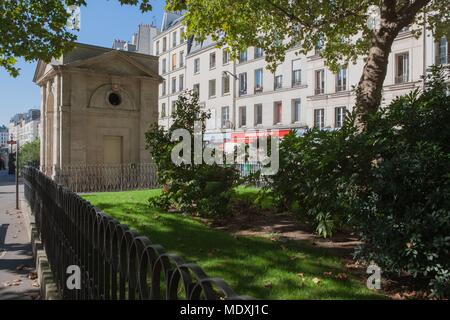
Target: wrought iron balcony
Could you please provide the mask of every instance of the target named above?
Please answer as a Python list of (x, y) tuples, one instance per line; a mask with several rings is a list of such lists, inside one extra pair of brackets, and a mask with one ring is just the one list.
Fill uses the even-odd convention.
[(325, 94), (324, 93), (324, 88), (316, 88), (315, 91), (315, 95)]
[(345, 85), (337, 85), (336, 88), (336, 92), (340, 92), (345, 91), (347, 90), (347, 86)]

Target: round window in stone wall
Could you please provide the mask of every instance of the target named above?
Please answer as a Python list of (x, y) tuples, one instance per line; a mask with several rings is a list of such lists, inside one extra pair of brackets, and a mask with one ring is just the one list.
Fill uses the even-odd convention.
[(122, 103), (122, 99), (120, 95), (119, 94), (115, 92), (111, 92), (110, 94), (109, 92), (108, 99), (109, 103), (113, 106), (118, 106)]

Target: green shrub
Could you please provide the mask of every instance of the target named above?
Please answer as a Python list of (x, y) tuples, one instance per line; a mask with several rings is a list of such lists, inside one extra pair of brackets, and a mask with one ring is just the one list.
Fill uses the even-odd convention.
[[(214, 215), (225, 215), (231, 210), (230, 202), (239, 177), (237, 171), (233, 168), (216, 165), (200, 164), (194, 164), (194, 139), (192, 138), (192, 149), (191, 164), (185, 164), (177, 165), (172, 162), (171, 154), (173, 149), (178, 142), (171, 141), (172, 133), (178, 129), (185, 129), (189, 131), (190, 135), (194, 137), (194, 123), (198, 121), (203, 124), (201, 132), (205, 132), (205, 122), (210, 115), (202, 111), (199, 105), (197, 93), (188, 92), (179, 96), (175, 109), (172, 113), (173, 123), (168, 131), (154, 124), (146, 134), (147, 147), (150, 151), (153, 159), (158, 168), (158, 176), (160, 184), (164, 186), (164, 191), (160, 197), (151, 199), (151, 204), (167, 210), (174, 208), (186, 213), (205, 216)], [(203, 144), (202, 152), (206, 148)]]
[(375, 261), (385, 272), (394, 273), (406, 272), (419, 280), (427, 280), (432, 287), (431, 291), (434, 296), (449, 296), (450, 265), (450, 100), (442, 71), (435, 70), (426, 80), (427, 86), (423, 92), (417, 90), (396, 100), (387, 108), (376, 113), (369, 121), (367, 130), (358, 135), (361, 153), (365, 152), (373, 155), (373, 160), (366, 181), (351, 181), (349, 188), (355, 191), (352, 195), (352, 221), (362, 237), (363, 245), (357, 250), (357, 256), (368, 261)]
[(368, 118), (366, 128), (361, 131), (354, 124), (355, 114), (349, 116), (342, 130), (329, 132), (311, 130), (303, 137), (298, 137), (293, 133), (289, 134), (280, 145), (280, 172), (269, 181), (269, 186), (282, 209), (293, 211), (315, 223), (318, 233), (326, 237), (337, 227), (349, 225), (359, 232), (364, 243), (355, 251), (358, 258), (377, 263), (385, 273), (406, 273), (416, 278), (420, 282), (430, 283), (432, 296), (449, 296), (450, 266), (450, 98), (443, 70), (434, 68), (425, 80), (425, 88), (401, 97)]
[(268, 188), (277, 202), (279, 209), (294, 212), (302, 218), (316, 225), (318, 234), (325, 237), (330, 236), (335, 228), (341, 226), (347, 222), (347, 212), (346, 189), (348, 177), (345, 173), (351, 168), (352, 159), (348, 156), (350, 145), (346, 138), (356, 130), (351, 126), (346, 126), (341, 131), (324, 131), (316, 129), (309, 130), (302, 138), (293, 131), (288, 134), (280, 144), (280, 169), (275, 176), (269, 178)]

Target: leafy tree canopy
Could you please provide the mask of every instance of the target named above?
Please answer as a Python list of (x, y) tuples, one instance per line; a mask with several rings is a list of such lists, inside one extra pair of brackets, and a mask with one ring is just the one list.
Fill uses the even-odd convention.
[(306, 54), (315, 48), (318, 43), (323, 43), (321, 54), (334, 71), (342, 64), (356, 60), (358, 56), (367, 55), (374, 42), (374, 31), (367, 26), (368, 10), (371, 5), (379, 6), (381, 13), (382, 32), (397, 32), (406, 26), (413, 25), (413, 31), (417, 36), (423, 32), (424, 16), (419, 13), (428, 12), (427, 27), (434, 31), (437, 38), (446, 35), (450, 36), (450, 0), (255, 0), (174, 0), (168, 2), (167, 9), (174, 11), (187, 10), (185, 22), (188, 27), (188, 36), (193, 34), (199, 42), (209, 36), (221, 46), (228, 45), (234, 49), (232, 53), (237, 57), (238, 51), (251, 46), (259, 47), (265, 50), (266, 60), (273, 71), (278, 63), (283, 61), (287, 50), (298, 48), (298, 52)]
[(40, 161), (40, 139), (36, 139), (32, 142), (27, 143), (20, 147), (19, 164), (19, 168), (22, 168), (27, 165), (31, 165), (38, 166)]
[[(50, 61), (52, 57), (59, 56), (65, 51), (71, 48), (77, 37), (67, 26), (67, 21), (70, 15), (67, 9), (70, 5), (86, 6), (86, 0), (0, 0), (0, 66), (6, 69), (13, 76), (15, 77), (19, 74), (19, 70), (16, 66), (17, 58), (21, 57), (28, 61), (32, 61), (40, 59), (46, 61)], [(139, 5), (142, 11), (150, 11), (152, 7), (149, 0), (117, 0), (123, 5)]]

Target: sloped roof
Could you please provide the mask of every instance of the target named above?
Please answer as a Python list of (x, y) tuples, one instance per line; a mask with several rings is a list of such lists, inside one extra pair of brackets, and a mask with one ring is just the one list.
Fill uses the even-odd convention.
[(161, 31), (164, 31), (174, 26), (182, 21), (184, 17), (182, 13), (176, 13), (168, 12), (164, 12), (164, 14), (162, 22)]
[(137, 70), (145, 76), (151, 77), (158, 81), (162, 81), (162, 78), (158, 74), (158, 58), (154, 56), (146, 55), (133, 52), (122, 51), (101, 47), (83, 44), (76, 44), (75, 49), (58, 59), (53, 59), (49, 64), (43, 61), (39, 61), (36, 68), (33, 80), (33, 82), (37, 82), (55, 67), (59, 66), (76, 67), (81, 68), (91, 66), (99, 63), (113, 60), (133, 66)]

